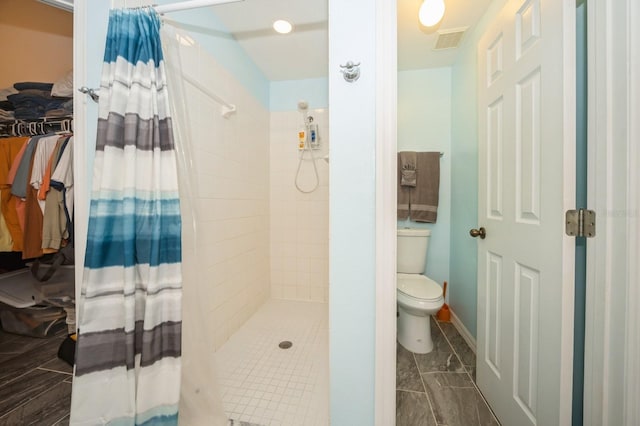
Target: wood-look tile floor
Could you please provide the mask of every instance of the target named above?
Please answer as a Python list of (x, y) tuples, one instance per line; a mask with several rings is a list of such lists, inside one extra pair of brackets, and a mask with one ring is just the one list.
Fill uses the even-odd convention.
[(68, 425), (71, 395), (72, 368), (56, 356), (60, 344), (66, 336), (66, 327), (63, 328), (53, 336), (45, 339), (10, 334), (0, 330), (0, 425), (20, 426), (25, 425), (51, 426)]
[[(475, 355), (451, 323), (441, 323), (431, 320), (434, 349), (431, 353), (423, 355), (411, 353), (397, 344), (397, 382), (396, 401), (397, 407), (396, 426), (426, 426), (430, 425), (471, 426), (499, 425), (474, 383), (475, 377)], [(6, 333), (0, 329), (0, 425), (31, 425), (54, 426), (68, 425), (71, 394), (72, 369), (69, 365), (57, 358), (58, 347), (67, 334), (63, 328), (56, 336), (46, 339), (33, 338)]]
[(475, 355), (452, 324), (438, 322), (431, 318), (431, 331), (435, 349), (428, 354), (413, 354), (397, 343), (397, 355), (396, 426), (434, 426), (438, 425), (457, 426), (477, 426), (500, 425), (475, 385)]

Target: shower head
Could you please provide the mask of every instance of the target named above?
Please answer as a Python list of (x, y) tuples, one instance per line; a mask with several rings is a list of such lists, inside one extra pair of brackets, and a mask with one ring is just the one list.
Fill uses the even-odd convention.
[(297, 105), (298, 111), (302, 113), (306, 112), (308, 109), (308, 102), (303, 100), (300, 100)]

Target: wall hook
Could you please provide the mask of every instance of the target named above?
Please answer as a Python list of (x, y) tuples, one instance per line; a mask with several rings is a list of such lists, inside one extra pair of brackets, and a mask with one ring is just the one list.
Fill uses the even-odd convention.
[(351, 61), (349, 61), (344, 65), (340, 65), (341, 69), (340, 72), (344, 74), (342, 75), (347, 82), (352, 83), (359, 79), (360, 73), (360, 63), (355, 64)]
[(81, 86), (83, 87), (78, 88), (78, 91), (84, 94), (85, 94), (89, 95), (94, 102), (99, 102), (99, 90), (101, 89), (92, 89), (85, 86)]

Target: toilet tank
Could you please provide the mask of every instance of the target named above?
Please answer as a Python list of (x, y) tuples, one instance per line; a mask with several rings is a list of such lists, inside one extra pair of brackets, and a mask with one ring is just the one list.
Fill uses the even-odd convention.
[(412, 273), (421, 274), (425, 272), (427, 250), (429, 237), (431, 232), (427, 229), (421, 229), (406, 228), (397, 230), (397, 273)]

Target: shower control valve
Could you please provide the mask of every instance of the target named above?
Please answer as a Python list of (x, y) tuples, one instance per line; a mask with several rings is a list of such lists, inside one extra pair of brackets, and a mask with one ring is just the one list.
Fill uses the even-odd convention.
[(349, 61), (344, 65), (340, 65), (341, 69), (340, 72), (343, 73), (343, 76), (346, 81), (352, 83), (359, 79), (360, 73), (360, 63), (355, 64), (351, 61)]

